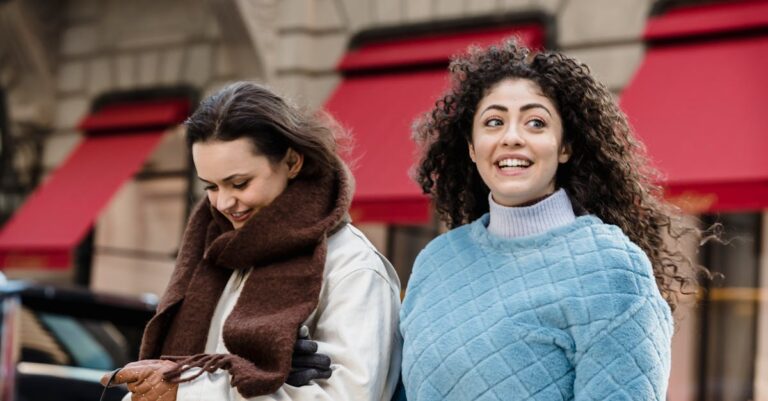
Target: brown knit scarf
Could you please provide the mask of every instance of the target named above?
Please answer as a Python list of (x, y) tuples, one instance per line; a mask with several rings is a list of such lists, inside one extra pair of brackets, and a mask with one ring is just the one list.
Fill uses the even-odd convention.
[[(237, 231), (205, 198), (195, 207), (184, 235), (176, 267), (156, 313), (146, 327), (140, 353), (140, 359), (156, 358), (169, 359), (179, 362), (176, 369), (166, 373), (166, 378), (178, 382), (190, 380), (196, 376), (180, 380), (180, 374), (192, 367), (203, 368), (199, 373), (227, 369), (231, 376), (231, 382), (244, 397), (275, 393), (285, 381), (291, 366), (292, 351), (299, 327), (317, 306), (324, 268), (329, 231), (343, 222), (350, 202), (350, 190), (344, 171), (334, 175), (311, 180), (299, 178), (289, 183), (284, 192)], [(231, 354), (203, 354), (214, 309), (234, 269), (253, 268), (232, 311), (225, 321), (223, 332), (224, 343)]]

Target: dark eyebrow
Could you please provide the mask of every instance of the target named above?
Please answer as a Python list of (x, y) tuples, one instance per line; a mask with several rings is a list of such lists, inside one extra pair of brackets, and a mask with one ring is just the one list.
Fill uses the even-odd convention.
[[(246, 174), (233, 174), (223, 179), (222, 182), (227, 182), (237, 178), (243, 177), (248, 175)], [(205, 183), (212, 184), (212, 183), (198, 176), (198, 178), (199, 180), (204, 182)]]
[(544, 110), (551, 116), (552, 116), (552, 114), (548, 108), (541, 104), (537, 103), (529, 103), (519, 108), (521, 112), (529, 110), (535, 108), (540, 108)]
[(492, 104), (485, 108), (480, 114), (481, 115), (489, 110), (497, 110), (503, 112), (507, 112), (508, 110), (508, 108), (504, 106), (495, 104)]

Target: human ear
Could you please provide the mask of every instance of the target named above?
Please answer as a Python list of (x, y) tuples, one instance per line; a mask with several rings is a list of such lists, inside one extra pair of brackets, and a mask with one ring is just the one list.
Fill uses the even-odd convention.
[(288, 168), (289, 178), (295, 178), (299, 173), (303, 165), (304, 156), (300, 153), (291, 148), (289, 148), (286, 153), (284, 160)]
[(470, 158), (474, 164), (476, 161), (476, 156), (474, 147), (472, 143), (470, 142), (468, 142), (468, 149)]
[(572, 149), (570, 145), (571, 144), (565, 144), (561, 145), (560, 150), (558, 157), (558, 161), (561, 165), (562, 164), (566, 163), (570, 158), (572, 154)]

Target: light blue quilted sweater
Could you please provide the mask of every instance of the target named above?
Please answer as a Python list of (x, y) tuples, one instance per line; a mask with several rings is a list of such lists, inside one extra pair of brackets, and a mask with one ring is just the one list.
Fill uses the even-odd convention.
[(658, 291), (647, 256), (615, 226), (605, 224), (593, 216), (581, 216), (567, 224), (539, 234), (509, 239), (489, 234), (487, 227), (490, 219), (487, 214), (476, 221), (450, 231), (433, 240), (417, 257), (401, 312), (401, 331), (404, 340), (402, 372), (407, 398), (411, 401), (455, 400), (664, 400), (670, 368), (670, 344), (673, 328), (670, 310)]

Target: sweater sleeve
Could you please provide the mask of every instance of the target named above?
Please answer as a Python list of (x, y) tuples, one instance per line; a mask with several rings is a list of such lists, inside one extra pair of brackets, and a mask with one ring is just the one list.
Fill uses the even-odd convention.
[(212, 400), (249, 401), (291, 401), (295, 400), (376, 401), (387, 399), (392, 395), (399, 371), (400, 341), (396, 331), (399, 306), (399, 296), (386, 279), (375, 269), (360, 268), (350, 273), (329, 287), (327, 296), (319, 302), (316, 327), (312, 337), (318, 344), (318, 352), (328, 355), (331, 359), (333, 372), (330, 379), (313, 381), (308, 386), (294, 387), (284, 384), (275, 394), (245, 399), (230, 384), (230, 378), (226, 372), (220, 370), (212, 374), (203, 374), (194, 381), (180, 384), (177, 400), (182, 401)]
[(637, 296), (627, 303), (621, 303), (629, 306), (626, 310), (607, 322), (595, 322), (595, 329), (586, 331), (592, 335), (574, 339), (576, 343), (574, 392), (576, 401), (609, 400), (665, 400), (670, 368), (670, 356), (672, 325), (668, 307), (659, 296)]

